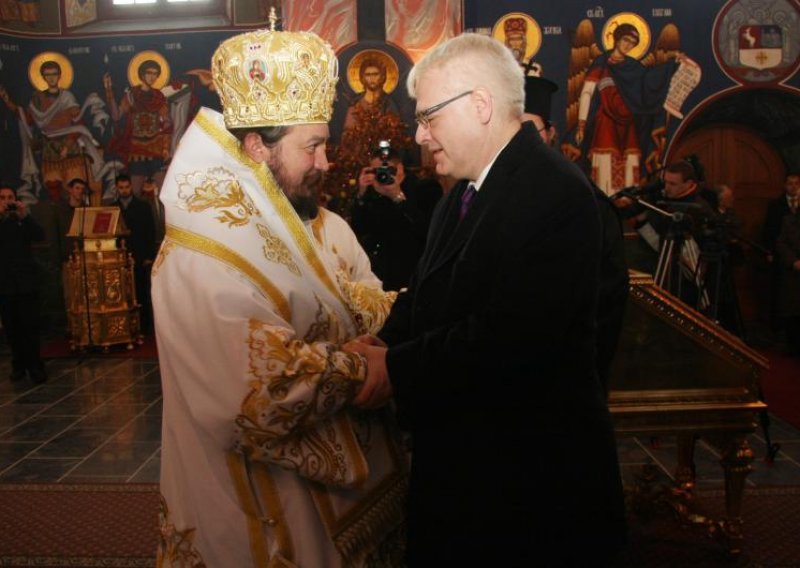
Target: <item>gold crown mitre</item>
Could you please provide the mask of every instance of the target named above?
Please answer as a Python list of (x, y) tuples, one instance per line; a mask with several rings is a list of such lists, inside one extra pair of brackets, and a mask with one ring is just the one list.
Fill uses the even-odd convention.
[(222, 42), (212, 57), (212, 76), (223, 107), (224, 122), (228, 128), (238, 128), (330, 122), (338, 74), (338, 61), (330, 45), (311, 32), (290, 32), (257, 30), (232, 37)]

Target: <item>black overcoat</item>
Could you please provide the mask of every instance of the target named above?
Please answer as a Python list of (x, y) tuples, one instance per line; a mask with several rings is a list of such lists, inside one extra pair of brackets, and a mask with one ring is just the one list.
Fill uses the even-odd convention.
[(411, 566), (530, 566), (556, 559), (581, 562), (590, 557), (595, 566), (624, 540), (625, 525), (616, 450), (609, 414), (595, 368), (595, 326), (601, 234), (597, 209), (590, 186), (578, 169), (542, 142), (528, 122), (498, 156), (465, 219), (458, 223), (458, 210), (465, 183), (458, 184), (436, 208), (425, 251), (407, 292), (400, 295), (380, 335), (388, 344), (387, 365), (400, 418), (412, 434), (413, 451), (409, 511), (409, 561)]

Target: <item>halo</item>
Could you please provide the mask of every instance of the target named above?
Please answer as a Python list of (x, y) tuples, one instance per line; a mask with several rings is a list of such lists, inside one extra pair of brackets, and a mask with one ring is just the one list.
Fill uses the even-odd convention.
[(52, 52), (48, 51), (39, 54), (32, 58), (29, 64), (28, 76), (31, 84), (38, 90), (43, 91), (49, 87), (40, 73), (40, 68), (43, 63), (50, 61), (58, 63), (61, 69), (61, 76), (58, 84), (60, 88), (67, 89), (71, 86), (74, 78), (74, 70), (72, 65), (68, 58), (57, 52)]
[(384, 92), (389, 93), (393, 92), (398, 83), (399, 77), (399, 69), (395, 60), (387, 53), (383, 51), (374, 49), (369, 49), (360, 52), (353, 56), (347, 67), (347, 76), (348, 84), (355, 93), (360, 93), (365, 90), (359, 76), (359, 69), (363, 60), (368, 57), (380, 59), (386, 64), (386, 81), (383, 87)]
[(155, 60), (161, 67), (161, 73), (154, 83), (152, 88), (161, 89), (168, 83), (170, 76), (170, 67), (166, 59), (158, 52), (151, 50), (147, 50), (137, 53), (131, 60), (128, 66), (128, 76), (129, 84), (133, 87), (139, 86), (142, 82), (138, 75), (138, 71), (141, 64), (148, 60)]
[(627, 23), (633, 25), (639, 33), (640, 39), (639, 43), (629, 51), (628, 56), (632, 58), (639, 59), (649, 51), (651, 40), (651, 31), (649, 26), (645, 20), (637, 14), (630, 12), (621, 12), (609, 18), (603, 28), (602, 33), (602, 43), (605, 51), (613, 50), (614, 44), (613, 35), (614, 31), (619, 25)]
[(538, 23), (530, 15), (520, 12), (513, 12), (503, 15), (493, 26), (491, 36), (505, 45), (506, 37), (504, 26), (507, 19), (514, 18), (521, 18), (526, 21), (527, 25), (526, 36), (526, 48), (524, 56), (520, 63), (524, 64), (540, 50), (542, 42), (542, 32)]

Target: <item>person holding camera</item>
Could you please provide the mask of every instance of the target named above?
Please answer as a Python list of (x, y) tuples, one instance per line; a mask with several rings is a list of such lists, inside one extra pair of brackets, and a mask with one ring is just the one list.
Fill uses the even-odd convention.
[(44, 240), (44, 231), (32, 218), (25, 203), (17, 199), (16, 190), (7, 186), (0, 186), (0, 317), (12, 355), (12, 372), (10, 378), (14, 382), (24, 379), (27, 373), (33, 383), (43, 383), (47, 378), (40, 352), (39, 323), (39, 273), (31, 249), (31, 242)]
[(639, 202), (635, 206), (639, 212), (635, 217), (635, 228), (643, 240), (659, 257), (655, 269), (656, 282), (688, 305), (703, 310), (708, 306), (708, 297), (702, 283), (702, 275), (700, 271), (700, 257), (703, 240), (701, 231), (704, 221), (716, 217), (709, 204), (699, 195), (703, 180), (698, 167), (685, 159), (669, 164), (664, 170), (662, 191), (651, 191), (643, 196), (644, 200), (658, 207), (667, 214), (644, 208)]
[(370, 165), (362, 168), (358, 180), (358, 193), (351, 212), (353, 230), (369, 256), (373, 271), (383, 282), (385, 290), (397, 291), (407, 285), (424, 248), (428, 229), (433, 211), (442, 194), (442, 188), (436, 180), (418, 178), (406, 170), (398, 155), (385, 140), (371, 160)]

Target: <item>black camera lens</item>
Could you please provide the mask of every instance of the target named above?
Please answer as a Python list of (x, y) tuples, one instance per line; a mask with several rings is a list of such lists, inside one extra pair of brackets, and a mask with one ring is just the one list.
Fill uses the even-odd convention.
[(382, 185), (389, 185), (394, 183), (394, 176), (398, 170), (393, 166), (392, 166), (387, 162), (383, 162), (380, 166), (376, 167), (374, 171), (375, 175), (376, 182)]

